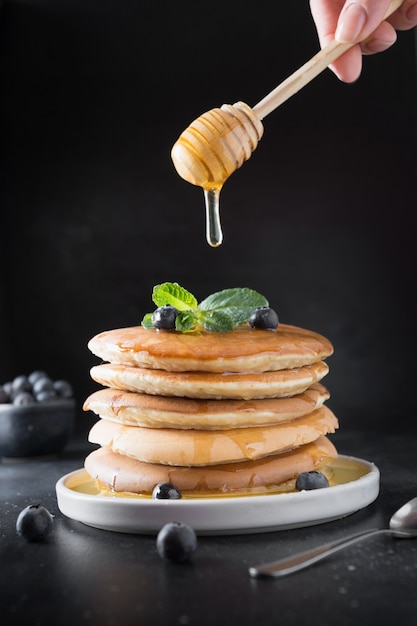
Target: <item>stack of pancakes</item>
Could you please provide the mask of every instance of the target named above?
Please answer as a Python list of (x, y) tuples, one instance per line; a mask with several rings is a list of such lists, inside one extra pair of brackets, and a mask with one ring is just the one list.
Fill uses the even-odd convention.
[(276, 330), (260, 330), (244, 325), (229, 333), (202, 331), (185, 333), (133, 327), (106, 331), (92, 338), (87, 347), (103, 362), (91, 369), (91, 378), (104, 387), (88, 397), (83, 410), (91, 410), (101, 418), (90, 429), (89, 442), (100, 445), (85, 459), (85, 468), (103, 490), (150, 495), (158, 483), (169, 482), (184, 495), (194, 496), (287, 490), (293, 488), (297, 477), (302, 472), (316, 470), (325, 472), (326, 467), (338, 454), (326, 435), (334, 432), (338, 425), (336, 417), (324, 404), (330, 395), (320, 381), (329, 371), (325, 359), (334, 352), (331, 343), (320, 334), (281, 323)]

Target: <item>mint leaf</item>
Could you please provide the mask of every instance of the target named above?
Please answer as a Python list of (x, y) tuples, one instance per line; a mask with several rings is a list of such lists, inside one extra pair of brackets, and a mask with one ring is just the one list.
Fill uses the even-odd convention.
[(152, 301), (159, 307), (169, 305), (173, 306), (180, 311), (196, 308), (198, 303), (195, 297), (189, 292), (177, 283), (166, 282), (156, 286), (153, 288)]
[(248, 288), (234, 288), (232, 289), (226, 289), (215, 293), (209, 296), (198, 305), (198, 308), (203, 311), (213, 311), (222, 312), (231, 318), (236, 326), (241, 324), (247, 322), (250, 316), (255, 309), (259, 307), (268, 306), (269, 304), (266, 298), (257, 292)]
[[(174, 307), (179, 311), (175, 323), (175, 330), (182, 332), (186, 332), (203, 328), (215, 332), (231, 332), (233, 328), (249, 321), (250, 316), (257, 308), (269, 306), (268, 300), (258, 292), (248, 288), (239, 288), (225, 289), (209, 296), (199, 303), (193, 295), (177, 283), (165, 282), (154, 287), (152, 297), (154, 303), (159, 307), (170, 305)], [(142, 324), (145, 328), (153, 328), (152, 313), (148, 313), (143, 317)]]
[(222, 311), (207, 311), (201, 318), (204, 328), (209, 331), (218, 332), (231, 332), (235, 325), (233, 319), (227, 314)]
[(181, 311), (177, 316), (175, 322), (175, 326), (178, 331), (186, 332), (195, 329), (197, 325), (198, 327), (199, 321), (198, 317), (193, 310), (189, 310), (185, 311)]
[(198, 307), (202, 310), (211, 310), (229, 307), (248, 308), (257, 308), (263, 306), (268, 306), (269, 304), (266, 298), (257, 292), (248, 288), (233, 288), (231, 289), (225, 289), (209, 296), (201, 302), (199, 303)]
[(153, 328), (152, 315), (152, 313), (147, 313), (142, 320), (141, 325), (148, 329), (149, 329)]

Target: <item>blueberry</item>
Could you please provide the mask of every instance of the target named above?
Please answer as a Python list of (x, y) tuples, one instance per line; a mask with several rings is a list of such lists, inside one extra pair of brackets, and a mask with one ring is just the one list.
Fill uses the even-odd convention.
[(170, 305), (165, 305), (156, 309), (152, 315), (152, 322), (155, 328), (159, 329), (168, 330), (175, 330), (175, 321), (177, 316), (179, 312), (176, 308)]
[(277, 328), (279, 322), (277, 313), (269, 307), (258, 307), (252, 314), (249, 319), (249, 324), (252, 328), (261, 329), (268, 329), (272, 330)]
[(46, 540), (52, 530), (53, 524), (53, 517), (49, 511), (44, 507), (38, 504), (36, 505), (30, 505), (23, 509), (19, 514), (16, 523), (16, 533), (31, 542)]
[(48, 378), (48, 376), (46, 372), (42, 370), (35, 370), (31, 372), (31, 373), (28, 377), (28, 379), (32, 386), (34, 385), (36, 381), (40, 378)]
[(10, 403), (12, 396), (12, 382), (7, 382), (3, 384), (3, 389), (7, 396), (9, 400), (8, 400)]
[(46, 391), (53, 391), (53, 383), (49, 377), (47, 376), (42, 376), (44, 377), (40, 377), (34, 382), (32, 390), (33, 390), (33, 394), (37, 397), (39, 393)]
[(53, 383), (53, 387), (57, 395), (62, 398), (71, 398), (73, 395), (73, 391), (72, 387), (70, 383), (64, 380), (58, 380)]
[(22, 391), (22, 392), (16, 394), (13, 399), (13, 405), (16, 406), (25, 406), (34, 404), (36, 401), (34, 397), (30, 392), (26, 391)]
[(36, 402), (40, 403), (63, 398), (73, 398), (73, 390), (71, 384), (65, 380), (59, 380), (53, 381), (49, 375), (43, 370), (33, 370), (29, 376), (22, 375), (17, 376), (11, 381), (0, 385), (0, 403), (12, 403), (17, 406), (22, 406)]
[(5, 386), (0, 385), (0, 404), (7, 403), (9, 402), (9, 395), (4, 387)]
[(152, 495), (153, 499), (180, 499), (181, 495), (180, 491), (170, 483), (158, 483), (153, 490)]
[(296, 482), (296, 489), (300, 491), (305, 490), (310, 490), (324, 488), (329, 487), (329, 483), (327, 477), (323, 473), (316, 471), (312, 471), (308, 472), (304, 472), (298, 475)]
[(183, 562), (188, 561), (197, 548), (197, 538), (194, 530), (189, 526), (180, 522), (171, 522), (164, 525), (158, 533), (156, 542), (157, 550), (161, 558), (176, 562)]
[(12, 396), (16, 396), (18, 394), (22, 392), (30, 392), (32, 387), (30, 382), (26, 375), (21, 375), (14, 378), (12, 382)]
[(54, 389), (46, 389), (44, 390), (39, 392), (36, 396), (36, 402), (41, 403), (53, 401), (58, 399), (58, 397)]

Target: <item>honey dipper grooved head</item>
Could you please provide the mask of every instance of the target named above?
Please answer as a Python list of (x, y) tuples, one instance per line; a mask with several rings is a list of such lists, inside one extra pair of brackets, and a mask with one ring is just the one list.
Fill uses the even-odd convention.
[(250, 107), (242, 102), (238, 102), (233, 105), (226, 104), (205, 113), (195, 120), (180, 136), (172, 149), (171, 154), (174, 165), (179, 175), (184, 179), (192, 184), (200, 186), (206, 189), (213, 188), (220, 188), (231, 174), (243, 164), (251, 156), (263, 134), (263, 126), (261, 121)]

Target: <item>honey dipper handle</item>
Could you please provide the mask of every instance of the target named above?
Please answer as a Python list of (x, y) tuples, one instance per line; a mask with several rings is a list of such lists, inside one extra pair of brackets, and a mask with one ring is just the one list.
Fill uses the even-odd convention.
[[(349, 43), (343, 43), (333, 40), (331, 43), (321, 50), (301, 67), (278, 86), (257, 104), (253, 108), (253, 110), (261, 120), (292, 96), (294, 95), (323, 71), (332, 63), (355, 44)], [(384, 19), (388, 17), (401, 6), (404, 0), (392, 0), (385, 14)]]

